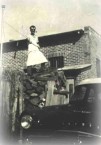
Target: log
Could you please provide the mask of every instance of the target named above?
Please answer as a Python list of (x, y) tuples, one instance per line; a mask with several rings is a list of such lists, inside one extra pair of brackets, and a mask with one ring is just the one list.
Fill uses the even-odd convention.
[(70, 93), (67, 91), (62, 91), (54, 90), (53, 94), (57, 95), (55, 94), (64, 95), (66, 96)]

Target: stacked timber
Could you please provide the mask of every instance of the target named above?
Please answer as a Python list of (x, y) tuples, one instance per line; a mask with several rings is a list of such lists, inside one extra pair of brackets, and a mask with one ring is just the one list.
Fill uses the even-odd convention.
[[(46, 91), (47, 85), (47, 78), (48, 80), (47, 76), (49, 77), (47, 73), (45, 76), (45, 74), (41, 72), (37, 72), (37, 69), (35, 72), (35, 69), (33, 73), (29, 72), (25, 73), (25, 76), (23, 82), (23, 86), (24, 100), (25, 108), (31, 109), (32, 106), (32, 108), (35, 107), (43, 107), (45, 105), (46, 95), (47, 89)], [(30, 71), (32, 71), (31, 69)]]
[(64, 75), (63, 71), (52, 70), (42, 71), (37, 71), (37, 69), (29, 68), (31, 69), (25, 70), (24, 69), (25, 75), (23, 82), (24, 101), (25, 107), (26, 108), (30, 109), (34, 107), (40, 107), (53, 105), (57, 104), (57, 100), (58, 102), (58, 104), (63, 104), (64, 98), (63, 96), (67, 97), (68, 93), (66, 90), (66, 79)]

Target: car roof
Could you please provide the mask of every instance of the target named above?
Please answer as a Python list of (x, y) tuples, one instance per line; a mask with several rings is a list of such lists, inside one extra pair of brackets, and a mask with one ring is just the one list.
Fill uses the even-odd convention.
[(101, 84), (101, 78), (90, 78), (88, 79), (82, 80), (79, 84), (79, 85), (92, 84)]

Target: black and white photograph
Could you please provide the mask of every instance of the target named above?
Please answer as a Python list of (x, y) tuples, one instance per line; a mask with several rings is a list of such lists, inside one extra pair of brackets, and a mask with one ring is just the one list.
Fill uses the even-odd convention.
[(101, 145), (101, 1), (99, 0), (22, 0), (1, 0), (0, 5), (0, 145), (75, 145)]

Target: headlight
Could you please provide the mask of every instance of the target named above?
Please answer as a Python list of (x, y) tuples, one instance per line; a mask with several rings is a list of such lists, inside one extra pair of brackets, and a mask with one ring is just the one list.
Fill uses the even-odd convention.
[(31, 127), (32, 121), (33, 120), (31, 116), (30, 115), (26, 115), (22, 117), (21, 120), (21, 126), (25, 129), (29, 129)]

